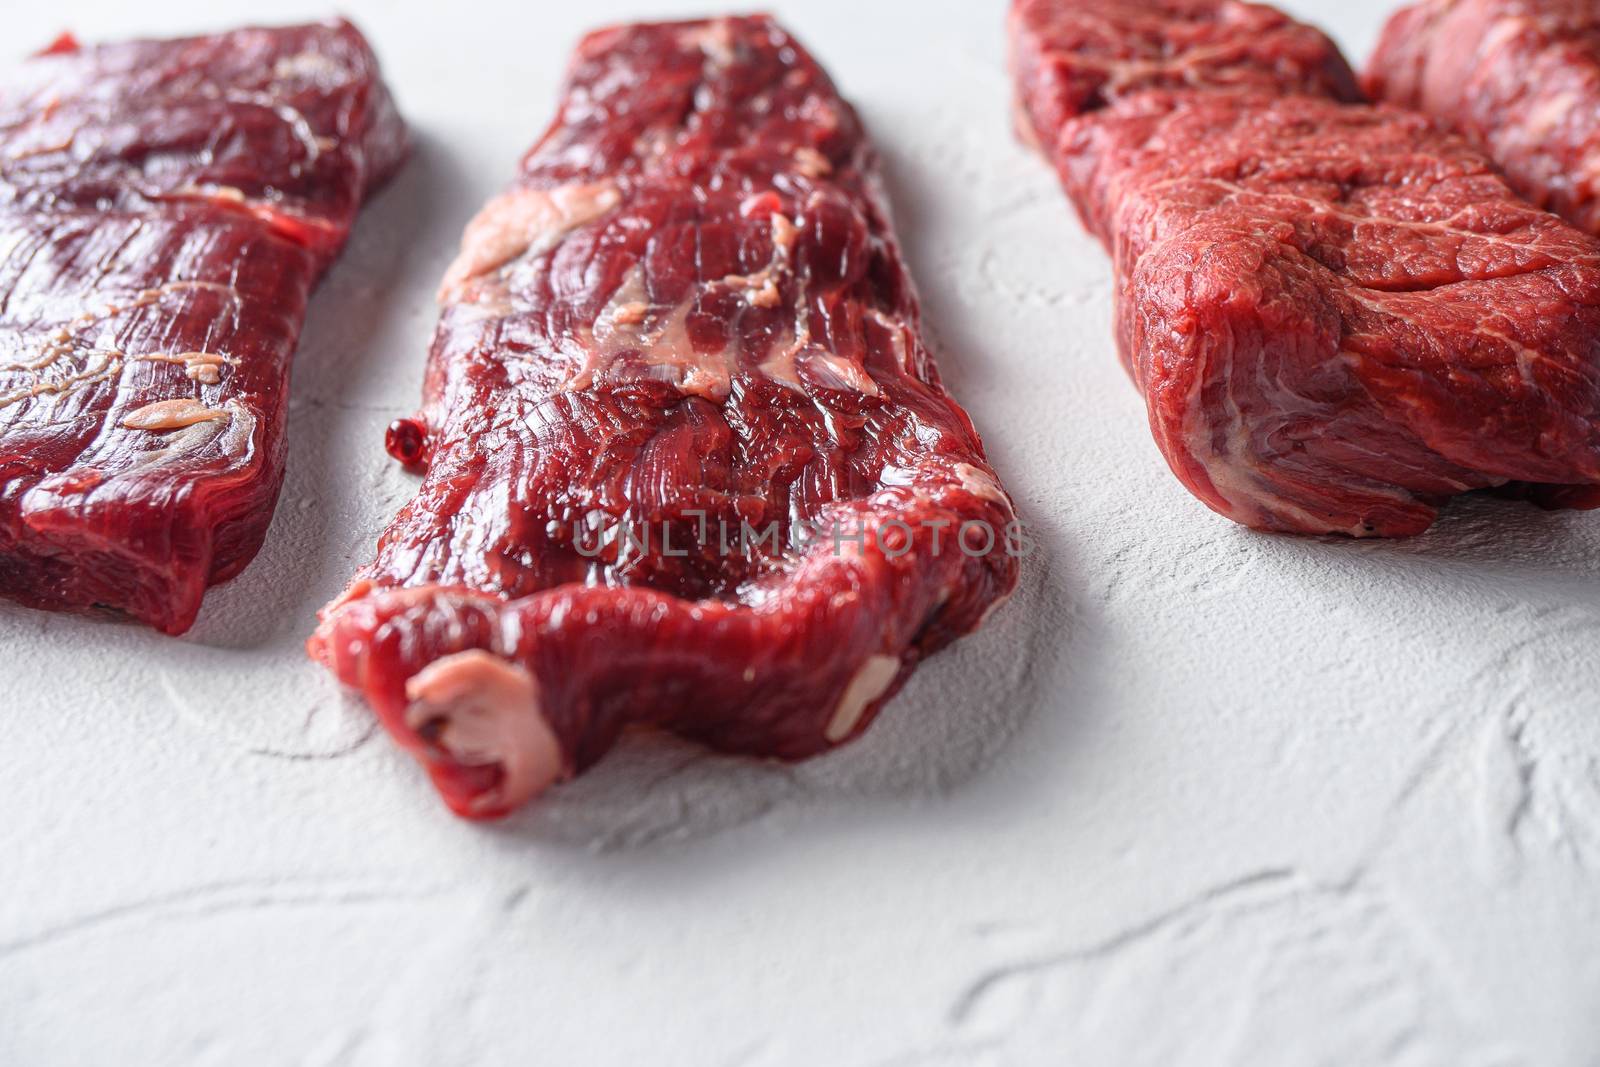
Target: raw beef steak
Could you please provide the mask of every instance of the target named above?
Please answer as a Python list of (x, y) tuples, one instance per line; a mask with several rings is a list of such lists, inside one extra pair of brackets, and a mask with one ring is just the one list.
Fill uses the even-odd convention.
[[(1468, 490), (1500, 486), (1551, 505), (1596, 506), (1600, 493), (1600, 243), (1517, 197), (1482, 153), (1411, 112), (1344, 103), (1350, 88), (1331, 44), (1317, 57), (1308, 37), (1256, 8), (1226, 0), (1139, 2), (1018, 0), (1011, 17), (1024, 112), (1087, 226), (1111, 251), (1117, 274), (1117, 335), (1124, 362), (1143, 393), (1156, 442), (1183, 484), (1213, 509), (1253, 528), (1304, 533), (1398, 536), (1424, 531), (1445, 498)], [(1264, 19), (1257, 51), (1216, 57), (1197, 23), (1224, 27)], [(1127, 45), (1131, 75), (1104, 59), (1125, 38)], [(1168, 25), (1167, 47), (1148, 43)]]
[(362, 197), (400, 162), (406, 137), (365, 40), (348, 22), (246, 30), (206, 37), (81, 47), (67, 37), (0, 80), (0, 593), (39, 608), (115, 610), (173, 634), (190, 627), (207, 585), (231, 577), (248, 564), (262, 542), (282, 480), (289, 367), (311, 288), (343, 244)]
[(1205, 0), (1016, 0), (1011, 15), (1012, 68), (1018, 90), (1020, 134), (1032, 141), (1035, 131), (1054, 131), (1076, 116), (1101, 109), (1116, 101), (1151, 89), (1230, 88), (1323, 95), (1354, 102), (1363, 99), (1355, 75), (1332, 41), (1320, 31), (1263, 5)]
[(1399, 11), (1387, 24), (1365, 76), (1373, 97), (1422, 110), (1484, 146), (1524, 196), (1560, 214), (1588, 232), (1600, 234), (1600, 5), (1593, 0), (1431, 0)]
[(920, 333), (918, 302), (887, 217), (874, 154), (854, 113), (802, 47), (769, 18), (613, 27), (579, 44), (557, 121), (524, 160), (517, 180), (467, 227), (460, 256), (446, 275), (421, 414), (392, 428), (391, 451), (427, 469), (420, 492), (381, 538), (377, 558), (327, 611), (309, 650), (368, 699), (398, 742), (419, 757), (452, 810), (470, 817), (497, 817), (598, 760), (626, 726), (656, 726), (728, 751), (787, 759), (809, 757), (857, 737), (921, 659), (977, 626), (1016, 583), (1014, 512), (966, 415), (945, 392)]

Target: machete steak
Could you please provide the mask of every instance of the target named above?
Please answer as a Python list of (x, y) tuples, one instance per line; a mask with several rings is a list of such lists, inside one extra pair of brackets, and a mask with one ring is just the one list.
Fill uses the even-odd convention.
[(1591, 0), (1430, 0), (1402, 10), (1388, 22), (1366, 72), (1366, 85), (1374, 98), (1421, 110), (1483, 145), (1525, 197), (1560, 214), (1590, 233), (1600, 234), (1600, 5)]
[(0, 79), (0, 593), (35, 607), (66, 610), (109, 609), (173, 634), (190, 627), (207, 586), (246, 567), (262, 542), (283, 477), (289, 367), (311, 288), (343, 244), (362, 197), (400, 163), (406, 137), (365, 40), (348, 22), (246, 30), (204, 37), (80, 47), (69, 36)]
[(1116, 332), (1123, 360), (1144, 396), (1155, 441), (1182, 483), (1215, 511), (1255, 528), (1302, 533), (1401, 536), (1426, 530), (1447, 497), (1491, 487), (1555, 505), (1594, 507), (1600, 492), (1600, 242), (1519, 198), (1481, 152), (1411, 112), (1356, 104), (1349, 70), (1326, 38), (1269, 10), (1228, 0), (1016, 0), (1010, 18), (1023, 118), (1054, 163), (1085, 224), (1109, 248), (1116, 272)]
[(376, 559), (326, 612), (309, 651), (367, 698), (398, 742), (419, 758), (452, 810), (470, 817), (496, 817), (597, 761), (627, 726), (658, 727), (730, 752), (794, 760), (858, 737), (920, 659), (976, 627), (1015, 585), (1021, 532), (969, 419), (944, 390), (920, 333), (918, 302), (886, 213), (875, 157), (856, 115), (801, 46), (769, 18), (620, 26), (591, 34), (578, 45), (557, 121), (525, 158), (515, 182), (472, 221), (444, 282), (421, 414), (391, 429), (391, 452), (427, 470), (419, 493), (382, 536)]

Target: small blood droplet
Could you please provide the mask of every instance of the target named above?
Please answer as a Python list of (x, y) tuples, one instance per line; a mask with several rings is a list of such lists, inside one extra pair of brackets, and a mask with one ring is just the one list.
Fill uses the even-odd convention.
[(426, 430), (416, 419), (402, 418), (391, 423), (387, 429), (385, 437), (385, 447), (389, 454), (396, 460), (408, 467), (414, 467), (420, 465), (423, 459), (426, 445)]
[(81, 46), (75, 35), (70, 32), (63, 32), (47, 46), (34, 55), (39, 56), (44, 56), (68, 54), (74, 53), (80, 50)]

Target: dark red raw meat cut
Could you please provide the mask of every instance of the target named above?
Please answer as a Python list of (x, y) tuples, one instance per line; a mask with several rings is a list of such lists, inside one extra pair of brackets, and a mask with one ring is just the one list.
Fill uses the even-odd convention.
[(1374, 98), (1423, 111), (1485, 147), (1520, 193), (1591, 233), (1600, 234), (1600, 5), (1591, 0), (1431, 0), (1401, 10), (1388, 22), (1366, 70), (1366, 86)]
[[(1428, 528), (1445, 499), (1470, 489), (1499, 488), (1554, 506), (1597, 506), (1600, 492), (1600, 242), (1517, 197), (1483, 153), (1410, 111), (1356, 104), (1342, 61), (1326, 38), (1260, 7), (1220, 0), (1016, 0), (1010, 18), (1022, 110), (1087, 226), (1110, 250), (1117, 275), (1116, 329), (1121, 355), (1145, 399), (1155, 442), (1186, 487), (1214, 510), (1256, 529), (1404, 537)], [(1253, 26), (1249, 51), (1230, 44), (1239, 25)]]
[(245, 29), (204, 37), (80, 47), (68, 36), (0, 79), (0, 594), (36, 607), (63, 610), (111, 609), (173, 634), (191, 626), (206, 587), (235, 575), (253, 558), (265, 534), (283, 478), (289, 368), (310, 290), (342, 246), (362, 198), (399, 164), (406, 136), (367, 43), (353, 25), (340, 21), (275, 29)]
[(578, 47), (557, 121), (523, 161), (518, 179), (468, 226), (461, 254), (446, 276), (421, 415), (390, 430), (396, 458), (426, 464), (425, 480), (346, 595), (327, 608), (309, 651), (365, 696), (397, 741), (421, 760), (452, 810), (469, 817), (497, 817), (597, 761), (627, 726), (659, 727), (729, 752), (795, 760), (856, 738), (921, 659), (976, 627), (1013, 588), (1021, 547), (1012, 507), (967, 416), (945, 392), (920, 333), (918, 302), (886, 213), (874, 153), (854, 113), (799, 44), (767, 17), (620, 26), (590, 34)]
[(1362, 99), (1356, 76), (1331, 40), (1322, 32), (1263, 5), (1208, 0), (1016, 0), (1011, 13), (1012, 68), (1019, 95), (1019, 132), (1030, 141), (1036, 131), (1054, 131), (1072, 119), (1150, 89), (1254, 89), (1277, 93), (1300, 92), (1357, 102)]

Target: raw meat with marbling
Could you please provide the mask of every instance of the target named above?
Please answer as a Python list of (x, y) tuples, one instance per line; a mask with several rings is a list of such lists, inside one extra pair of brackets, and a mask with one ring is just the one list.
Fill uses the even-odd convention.
[(1591, 233), (1600, 234), (1600, 5), (1591, 0), (1430, 0), (1401, 10), (1388, 22), (1366, 71), (1366, 85), (1374, 98), (1421, 110), (1485, 147), (1520, 193)]
[(400, 163), (406, 138), (367, 43), (343, 21), (275, 29), (247, 29), (205, 37), (81, 47), (67, 37), (0, 80), (0, 594), (48, 610), (112, 610), (173, 634), (190, 627), (207, 586), (235, 575), (252, 560), (264, 537), (283, 478), (289, 368), (311, 289), (343, 244), (362, 198)]
[(1016, 0), (1010, 28), (1023, 120), (1054, 164), (1085, 225), (1108, 247), (1116, 272), (1116, 335), (1125, 365), (1144, 396), (1155, 441), (1180, 481), (1209, 507), (1250, 527), (1288, 532), (1399, 536), (1426, 530), (1448, 497), (1489, 487), (1556, 506), (1600, 505), (1600, 242), (1517, 196), (1482, 152), (1411, 111), (1355, 104), (1348, 69), (1325, 37), (1265, 9), (1228, 0)]
[(816, 755), (858, 737), (921, 659), (975, 628), (1013, 589), (1023, 538), (970, 420), (944, 390), (920, 331), (918, 303), (887, 215), (874, 153), (855, 114), (800, 45), (769, 18), (621, 26), (591, 34), (578, 47), (557, 122), (525, 158), (516, 181), (467, 227), (460, 256), (445, 277), (421, 414), (392, 428), (389, 446), (398, 459), (426, 469), (421, 489), (381, 538), (376, 559), (326, 612), (310, 651), (371, 703), (392, 735), (421, 761), (449, 806), (466, 817), (497, 817), (596, 762), (629, 726), (662, 728), (725, 751), (791, 760)]

